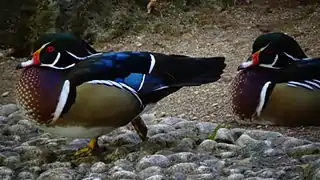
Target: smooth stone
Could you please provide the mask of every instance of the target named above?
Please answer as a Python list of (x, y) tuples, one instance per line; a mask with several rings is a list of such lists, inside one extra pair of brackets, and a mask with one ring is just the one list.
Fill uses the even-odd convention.
[(168, 172), (171, 172), (171, 174), (175, 172), (181, 172), (179, 173), (189, 174), (195, 172), (198, 167), (198, 165), (194, 163), (178, 163), (180, 164), (176, 164), (168, 168)]
[(18, 175), (18, 179), (23, 180), (28, 180), (26, 179), (31, 180), (35, 179), (34, 175), (32, 173), (28, 172), (20, 172)]
[(207, 139), (203, 141), (198, 145), (198, 147), (197, 148), (199, 152), (211, 153), (215, 150), (217, 143), (216, 141), (208, 139)]
[(36, 179), (39, 180), (45, 180), (52, 179), (67, 180), (71, 180), (75, 179), (75, 174), (71, 169), (65, 168), (56, 168), (54, 169), (50, 169), (40, 174), (40, 176)]
[(234, 143), (240, 146), (241, 147), (245, 147), (249, 145), (256, 144), (260, 143), (259, 142), (259, 141), (252, 138), (248, 135), (247, 134), (243, 134), (237, 139), (238, 140)]
[(41, 169), (46, 170), (61, 168), (67, 168), (65, 169), (72, 168), (71, 163), (69, 162), (60, 162), (58, 161), (56, 162), (45, 164), (44, 163), (41, 167)]
[(148, 167), (153, 166), (158, 166), (162, 168), (166, 168), (166, 167), (170, 166), (170, 161), (166, 156), (162, 155), (152, 155), (144, 157), (137, 163), (136, 168), (141, 171), (142, 170)]
[(117, 146), (128, 144), (137, 144), (141, 142), (141, 140), (138, 134), (134, 132), (130, 132), (132, 131), (125, 133), (126, 134), (121, 134), (117, 136), (112, 140), (111, 144)]
[(157, 175), (162, 175), (162, 168), (157, 166), (153, 166), (146, 168), (139, 172), (138, 176), (142, 179), (147, 179), (145, 178), (151, 177)]
[(96, 173), (103, 173), (107, 171), (107, 167), (105, 163), (103, 162), (97, 162), (93, 164), (91, 168), (90, 167), (91, 172)]
[(138, 179), (138, 176), (134, 173), (130, 171), (118, 171), (116, 172), (111, 175), (111, 179), (115, 180), (126, 179)]
[(258, 130), (248, 130), (244, 132), (244, 133), (248, 135), (254, 139), (259, 140), (271, 140), (276, 139), (283, 136), (281, 133), (277, 132), (270, 131)]
[(148, 126), (148, 136), (151, 136), (162, 133), (167, 133), (175, 130), (175, 128), (169, 125), (163, 124), (155, 124), (157, 125), (152, 125)]
[(188, 152), (179, 152), (181, 153), (176, 153), (168, 156), (168, 158), (172, 161), (170, 162), (179, 163), (188, 162), (192, 161), (196, 161), (198, 158), (194, 153)]
[(210, 180), (215, 179), (215, 176), (213, 174), (207, 173), (209, 174), (204, 174), (190, 175), (187, 176), (186, 180)]
[(130, 171), (134, 171), (134, 165), (129, 161), (125, 159), (120, 159), (116, 161), (115, 160), (114, 165), (120, 167), (124, 170)]
[(150, 177), (145, 179), (146, 180), (166, 180), (166, 178), (164, 176), (160, 175), (155, 175)]
[(42, 156), (43, 153), (40, 148), (39, 148), (35, 146), (19, 146), (15, 148), (14, 147), (14, 151), (18, 152), (19, 153), (22, 160), (24, 161), (28, 160), (32, 160)]
[(244, 179), (244, 175), (240, 174), (232, 174), (228, 176), (227, 179), (228, 180), (243, 180)]
[(225, 128), (222, 128), (218, 129), (218, 130), (216, 134), (216, 136), (214, 140), (217, 142), (226, 143), (232, 144), (236, 141), (235, 140), (232, 135), (230, 130)]

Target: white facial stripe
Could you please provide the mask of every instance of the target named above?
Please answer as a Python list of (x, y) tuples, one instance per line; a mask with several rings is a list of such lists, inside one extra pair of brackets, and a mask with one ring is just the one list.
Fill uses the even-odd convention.
[(260, 67), (270, 68), (275, 69), (280, 69), (280, 67), (275, 67), (273, 66), (277, 63), (278, 59), (278, 54), (276, 54), (274, 61), (273, 60), (272, 64), (259, 64)]
[(33, 60), (28, 60), (26, 61), (21, 63), (22, 68), (23, 67), (27, 67), (31, 65), (33, 65)]
[(150, 53), (151, 60), (151, 64), (149, 70), (149, 75), (151, 73), (154, 67), (156, 62), (155, 57), (151, 54)]
[(92, 54), (88, 56), (83, 57), (79, 57), (72, 53), (68, 51), (66, 51), (67, 53), (76, 59), (80, 60), (84, 60), (89, 58), (103, 54), (102, 52), (100, 53)]
[(270, 44), (269, 42), (266, 46), (260, 49), (260, 52), (264, 51)]
[(265, 101), (267, 90), (269, 86), (272, 83), (269, 81), (266, 83), (265, 83), (260, 93), (260, 96), (259, 103), (256, 109), (257, 116), (260, 116), (262, 111), (262, 109), (265, 103)]
[(55, 110), (53, 114), (53, 118), (51, 122), (52, 123), (54, 123), (60, 116), (66, 104), (70, 90), (70, 84), (69, 80), (66, 80), (63, 85), (58, 102)]
[(38, 49), (42, 49), (46, 46), (52, 42), (49, 42), (44, 44)]

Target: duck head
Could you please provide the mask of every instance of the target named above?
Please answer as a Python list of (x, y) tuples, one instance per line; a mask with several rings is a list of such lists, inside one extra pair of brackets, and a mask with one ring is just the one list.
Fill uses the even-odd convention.
[(40, 37), (34, 44), (34, 49), (36, 49), (29, 60), (23, 62), (18, 64), (16, 68), (19, 69), (25, 68), (33, 66), (38, 66), (51, 68), (61, 70), (68, 69), (74, 66), (79, 61), (84, 59), (93, 54), (97, 53), (92, 47), (83, 40), (77, 38), (73, 35), (69, 33), (48, 33), (50, 34), (45, 34)]
[(252, 53), (246, 61), (242, 63), (238, 66), (238, 71), (250, 68), (259, 66), (260, 67), (272, 69), (282, 69), (286, 67), (291, 63), (297, 60), (303, 59), (307, 57), (303, 50), (302, 50), (300, 46), (294, 38), (286, 34), (279, 32), (275, 32), (273, 33), (267, 33), (260, 36), (256, 38), (253, 44), (252, 49)]

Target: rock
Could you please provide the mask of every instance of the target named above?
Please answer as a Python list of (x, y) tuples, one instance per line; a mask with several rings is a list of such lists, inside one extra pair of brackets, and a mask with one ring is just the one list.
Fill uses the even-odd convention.
[(165, 117), (167, 118), (163, 118), (159, 123), (160, 124), (165, 124), (171, 126), (177, 124), (178, 122), (187, 121), (181, 118), (171, 117)]
[(283, 146), (284, 150), (288, 150), (287, 149), (299, 146), (310, 144), (308, 141), (303, 140), (292, 137), (288, 137), (286, 141), (283, 144)]
[(170, 134), (166, 133), (161, 133), (150, 137), (148, 141), (151, 143), (157, 144), (163, 147), (169, 147), (174, 144), (175, 144), (176, 140), (174, 136)]
[(195, 121), (189, 121), (183, 120), (185, 121), (181, 121), (173, 125), (175, 126), (172, 126), (176, 129), (186, 129), (191, 130), (195, 129), (197, 122)]
[(246, 134), (242, 134), (237, 140), (235, 143), (236, 144), (240, 146), (241, 147), (245, 147), (249, 145), (254, 145), (258, 143), (259, 141), (252, 138)]
[(312, 180), (319, 180), (320, 178), (320, 169), (319, 167), (313, 175)]
[(152, 125), (148, 126), (148, 136), (152, 136), (160, 133), (167, 133), (171, 131), (174, 131), (175, 129), (174, 127), (164, 124), (155, 124), (157, 125)]
[(115, 180), (126, 179), (137, 179), (138, 177), (135, 173), (128, 171), (118, 171), (116, 172), (111, 175), (111, 179)]
[(71, 168), (71, 163), (69, 162), (62, 162), (56, 161), (58, 162), (55, 162), (47, 164), (42, 165), (41, 169), (46, 170), (61, 168)]
[(210, 180), (215, 179), (215, 176), (212, 174), (211, 174), (207, 173), (209, 174), (204, 174), (190, 175), (187, 176), (186, 180)]
[(22, 180), (26, 180), (29, 179), (27, 180), (34, 179), (35, 179), (34, 175), (32, 173), (28, 172), (20, 172), (18, 175), (18, 179)]
[(164, 176), (160, 175), (155, 175), (153, 176), (152, 176), (148, 178), (144, 179), (147, 180), (165, 180), (166, 178)]
[(18, 106), (15, 104), (6, 104), (8, 105), (4, 105), (0, 106), (0, 116), (8, 116), (12, 113), (16, 111), (18, 111)]
[(227, 179), (228, 180), (243, 180), (244, 179), (244, 175), (240, 174), (232, 174), (228, 176)]
[(93, 164), (91, 168), (91, 172), (96, 173), (103, 173), (107, 171), (107, 167), (105, 163), (101, 162), (97, 162)]
[(268, 131), (258, 130), (248, 130), (244, 132), (244, 133), (257, 140), (273, 140), (283, 136), (281, 133), (277, 132)]
[(9, 118), (5, 116), (0, 116), (0, 124), (6, 124), (8, 122)]
[(214, 140), (217, 142), (220, 142), (233, 144), (235, 141), (235, 139), (233, 138), (231, 133), (229, 129), (224, 128), (220, 128), (220, 130), (219, 128), (216, 134), (216, 136)]
[(222, 150), (226, 151), (224, 150), (231, 151), (235, 151), (241, 149), (239, 146), (231, 144), (223, 143), (217, 143), (215, 147), (216, 147), (216, 149)]
[(15, 148), (14, 147), (14, 151), (18, 152), (20, 155), (22, 160), (24, 161), (36, 159), (36, 158), (41, 157), (42, 153), (42, 152), (38, 147), (34, 146), (19, 146)]
[(40, 176), (36, 179), (39, 180), (48, 180), (52, 179), (67, 180), (71, 180), (75, 179), (75, 174), (71, 169), (65, 168), (56, 168), (54, 169), (50, 169), (40, 174)]
[(142, 179), (148, 179), (146, 178), (154, 176), (158, 175), (162, 175), (162, 168), (157, 166), (153, 166), (146, 168), (139, 172), (138, 176)]
[(19, 166), (21, 160), (20, 160), (19, 156), (10, 156), (6, 158), (5, 158), (3, 162), (3, 166), (4, 165), (10, 168), (14, 169)]
[(229, 158), (235, 157), (236, 155), (236, 153), (228, 151), (224, 152), (222, 152), (216, 155), (217, 156), (224, 159)]
[(320, 144), (308, 144), (306, 145), (305, 145), (289, 148), (286, 150), (289, 155), (292, 156), (296, 157), (300, 157), (304, 155), (310, 155), (319, 153), (320, 149)]
[(121, 134), (117, 136), (112, 140), (111, 144), (115, 146), (119, 146), (127, 144), (137, 144), (141, 142), (141, 140), (138, 134), (134, 132), (130, 132), (132, 131), (125, 133), (126, 134)]
[(212, 134), (212, 133), (215, 129), (217, 126), (216, 124), (208, 122), (198, 122), (195, 126), (196, 130), (200, 133), (198, 134), (205, 136), (203, 137), (207, 137)]
[(198, 167), (198, 165), (194, 163), (178, 163), (180, 164), (176, 164), (168, 168), (168, 172), (171, 172), (169, 173), (174, 174), (175, 172), (179, 172), (185, 174), (190, 174), (194, 172)]
[(179, 141), (175, 147), (171, 148), (174, 151), (179, 151), (177, 152), (186, 151), (192, 151), (192, 150), (195, 146), (196, 144), (194, 140), (190, 138), (184, 138), (180, 141)]
[(158, 166), (164, 168), (170, 166), (170, 162), (168, 158), (166, 156), (160, 155), (151, 155), (149, 156), (143, 157), (137, 164), (136, 168), (139, 170), (142, 170), (148, 167), (153, 166)]
[(114, 163), (115, 166), (120, 167), (124, 170), (130, 171), (134, 171), (134, 165), (129, 161), (125, 159), (120, 159), (115, 162)]
[(198, 151), (202, 152), (211, 153), (214, 151), (217, 144), (217, 142), (216, 141), (207, 139), (207, 140), (202, 141), (198, 146), (198, 148), (197, 146)]
[(6, 167), (2, 166), (0, 166), (0, 175), (1, 179), (4, 179), (2, 180), (7, 179), (9, 179), (7, 180), (11, 179), (12, 175), (13, 177), (13, 171), (10, 169)]
[(196, 169), (197, 174), (204, 174), (211, 173), (213, 170), (214, 169), (207, 166), (202, 166), (204, 165), (200, 166), (199, 166), (197, 170)]
[(168, 157), (170, 160), (172, 162), (176, 164), (176, 163), (191, 162), (195, 161), (199, 158), (193, 153), (189, 152), (179, 152), (181, 153), (176, 153), (168, 156)]

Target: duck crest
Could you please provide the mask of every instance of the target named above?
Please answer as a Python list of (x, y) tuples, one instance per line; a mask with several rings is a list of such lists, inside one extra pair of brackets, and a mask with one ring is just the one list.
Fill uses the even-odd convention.
[(54, 111), (56, 107), (62, 86), (63, 80), (63, 72), (49, 68), (37, 67), (31, 67), (23, 70), (20, 78), (16, 86), (17, 96), (16, 95), (17, 101), (24, 111), (27, 117), (40, 123), (48, 123), (52, 117), (51, 115)]
[[(263, 88), (265, 84), (269, 81), (274, 82), (280, 73), (280, 71), (275, 69), (270, 69), (259, 67), (254, 67), (252, 68), (243, 70), (238, 73), (234, 79), (231, 84), (231, 94), (232, 108), (233, 112), (239, 116), (243, 119), (248, 118), (250, 119), (256, 112), (257, 108), (260, 104), (260, 95)], [(265, 97), (265, 101), (269, 97)], [(268, 94), (265, 95), (268, 96)]]

